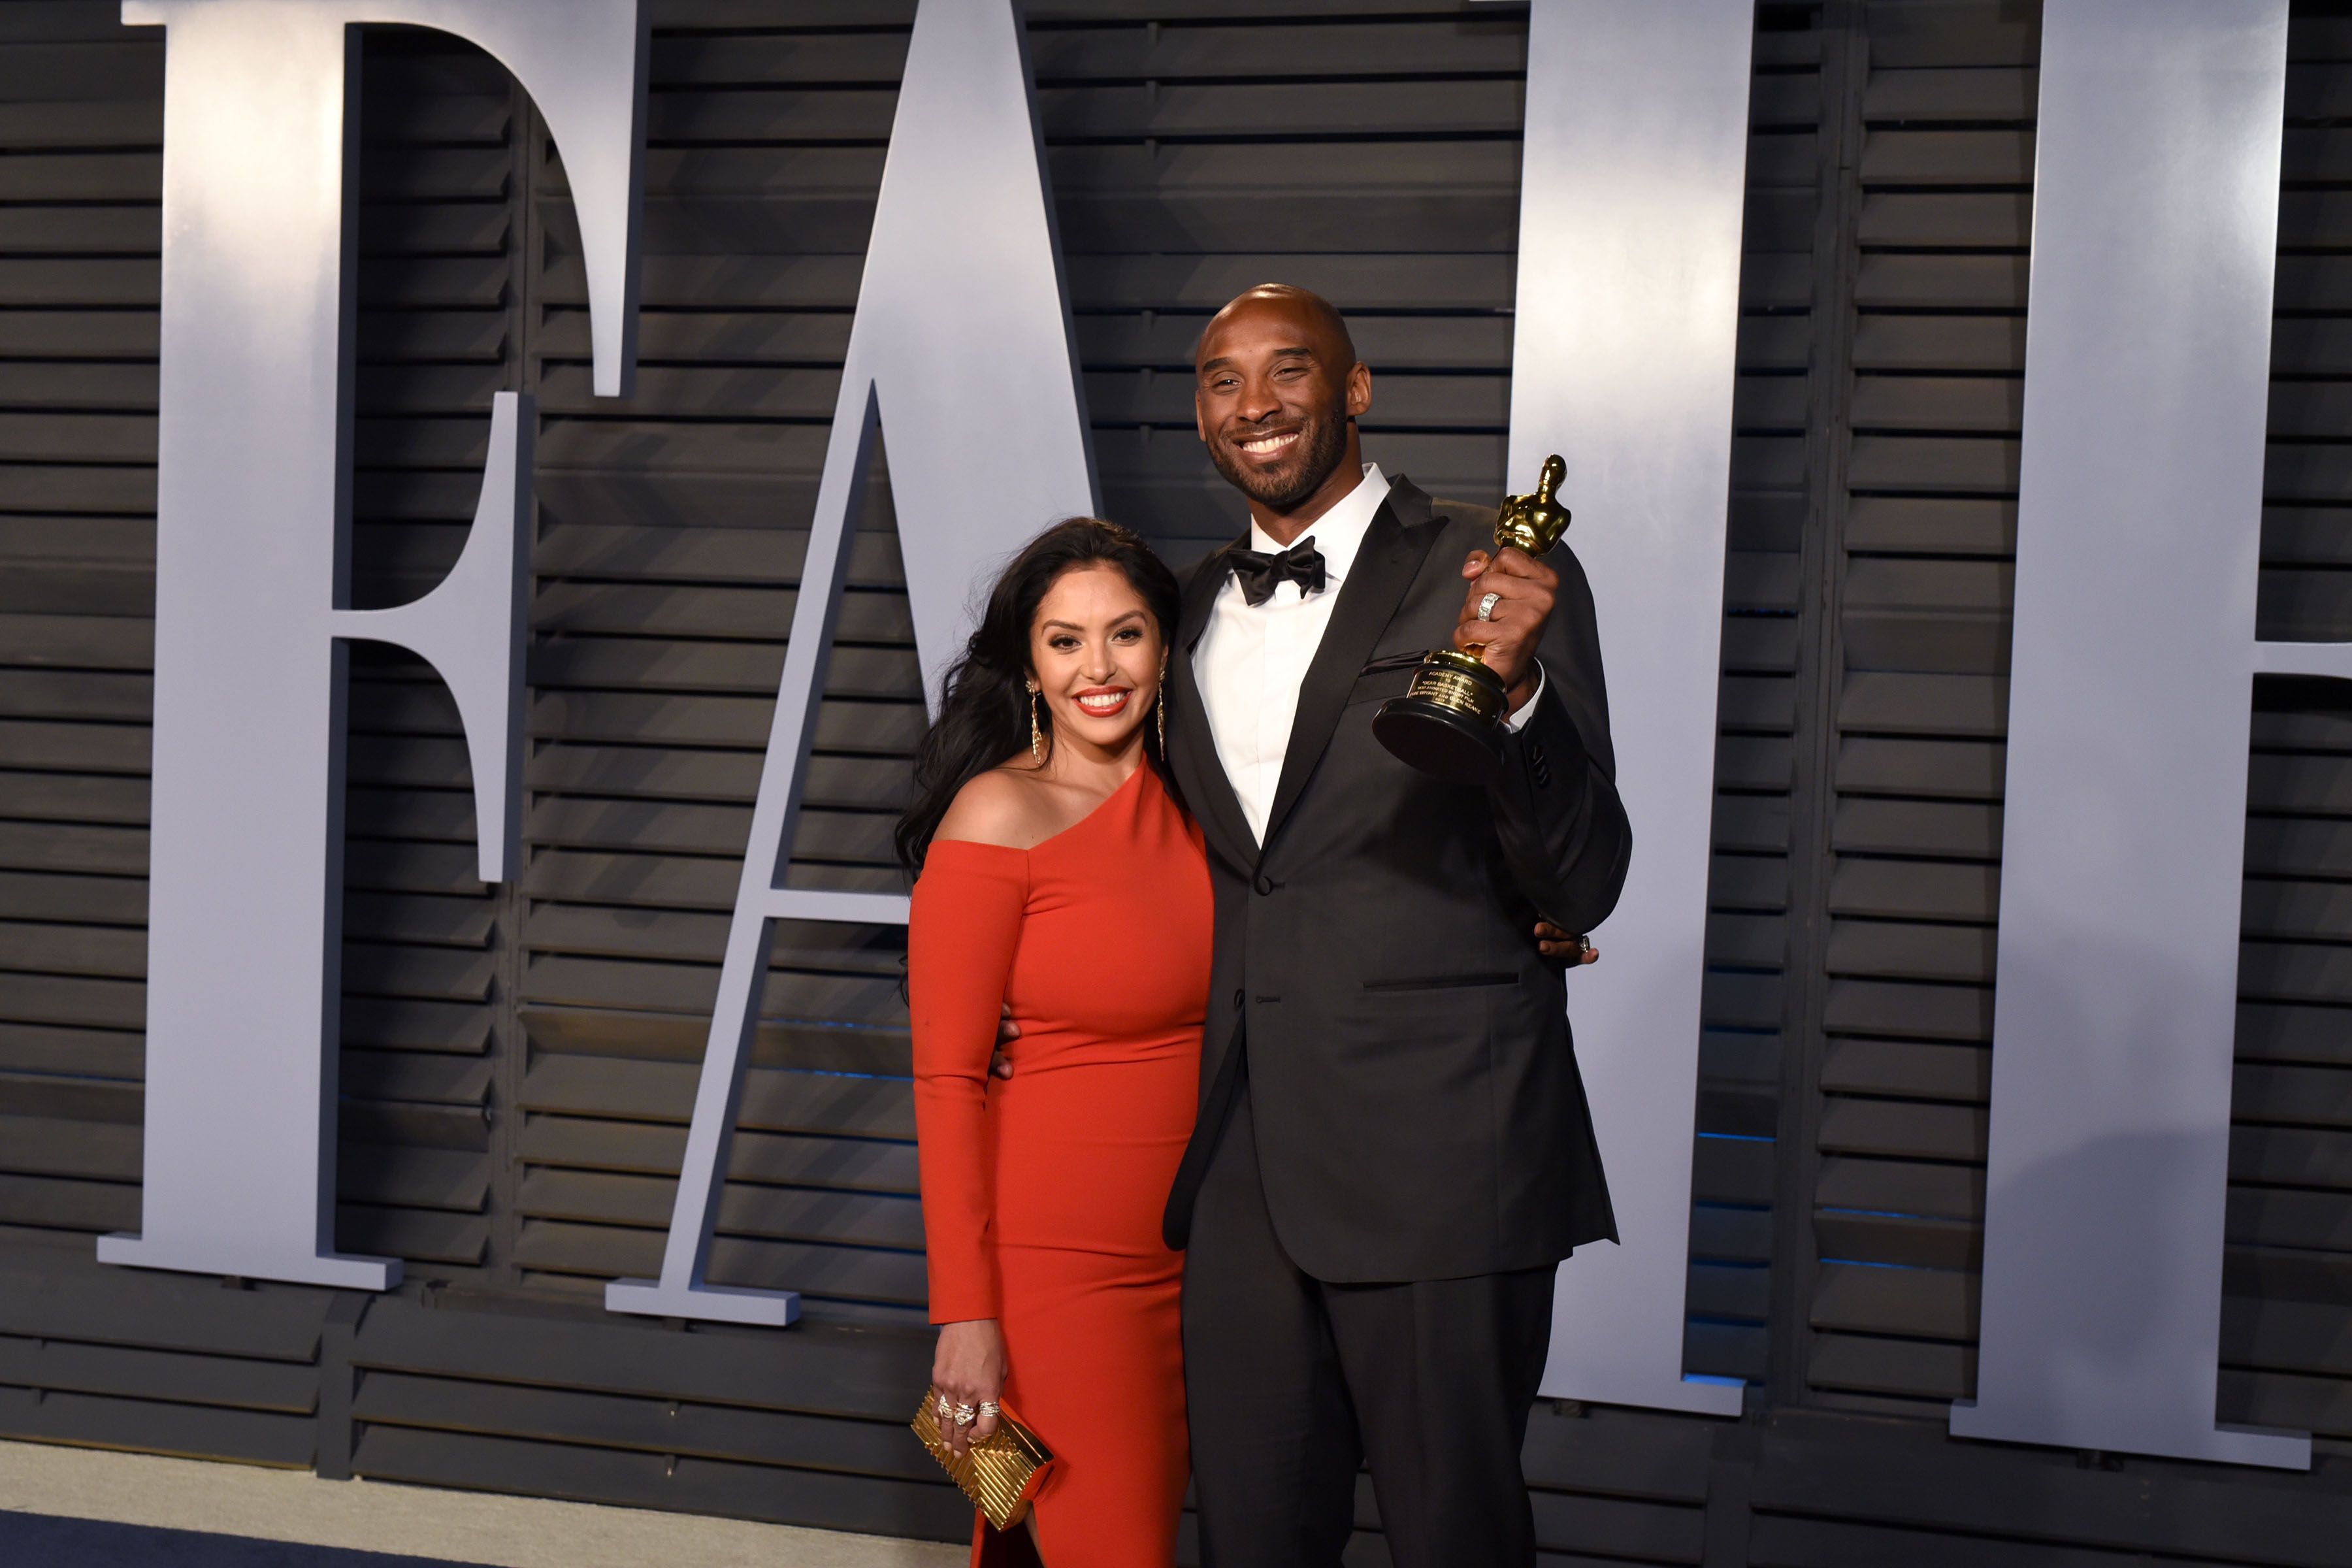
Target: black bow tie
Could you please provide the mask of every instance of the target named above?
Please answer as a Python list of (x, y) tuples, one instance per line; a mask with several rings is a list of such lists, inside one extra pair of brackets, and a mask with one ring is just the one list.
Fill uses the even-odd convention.
[(1265, 603), (1283, 581), (1297, 583), (1302, 596), (1322, 592), (1327, 584), (1325, 558), (1315, 547), (1311, 534), (1276, 555), (1236, 548), (1230, 553), (1234, 574), (1243, 589), (1246, 603), (1254, 607)]

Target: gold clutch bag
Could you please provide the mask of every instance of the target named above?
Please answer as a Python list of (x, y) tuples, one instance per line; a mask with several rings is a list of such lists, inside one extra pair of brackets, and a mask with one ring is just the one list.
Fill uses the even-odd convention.
[(1009, 1409), (1000, 1408), (997, 1431), (988, 1439), (972, 1441), (961, 1458), (951, 1450), (941, 1433), (936, 1392), (927, 1393), (910, 1426), (934, 1458), (997, 1531), (1008, 1531), (1027, 1518), (1033, 1500), (1054, 1463), (1054, 1456), (1032, 1429), (1016, 1418)]

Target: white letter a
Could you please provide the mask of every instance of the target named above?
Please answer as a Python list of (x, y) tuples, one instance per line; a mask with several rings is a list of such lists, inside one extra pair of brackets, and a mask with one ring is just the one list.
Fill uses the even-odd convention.
[(875, 430), (887, 423), (893, 491), (925, 689), (930, 691), (963, 637), (966, 598), (999, 560), (1055, 519), (1095, 510), (1091, 458), (1043, 171), (1023, 29), (1011, 0), (922, 4), (917, 15), (794, 616), (660, 1279), (614, 1281), (606, 1290), (610, 1310), (781, 1326), (797, 1318), (795, 1292), (709, 1287), (704, 1277), (774, 920), (904, 922), (908, 900), (901, 895), (782, 889), (848, 551)]

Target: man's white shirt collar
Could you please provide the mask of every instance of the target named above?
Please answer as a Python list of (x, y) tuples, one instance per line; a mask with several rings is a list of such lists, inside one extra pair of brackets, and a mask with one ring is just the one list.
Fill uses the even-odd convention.
[[(1327, 592), (1335, 592), (1352, 566), (1373, 520), (1391, 488), (1376, 463), (1366, 463), (1360, 483), (1302, 531), (1300, 539), (1312, 538), (1326, 564)], [(1250, 549), (1267, 553), (1278, 553), (1286, 548), (1268, 535), (1253, 516), (1250, 525)]]

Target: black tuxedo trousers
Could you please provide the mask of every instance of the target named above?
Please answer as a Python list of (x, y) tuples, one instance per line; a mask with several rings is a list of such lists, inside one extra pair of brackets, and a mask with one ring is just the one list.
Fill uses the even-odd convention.
[(1184, 1305), (1188, 1394), (1205, 1561), (1214, 1568), (1339, 1564), (1359, 1463), (1367, 1458), (1398, 1568), (1534, 1561), (1517, 1453), (1548, 1344), (1552, 1268), (1576, 1246), (1615, 1231), (1567, 1025), (1562, 974), (1538, 953), (1531, 928), (1540, 917), (1581, 932), (1605, 918), (1622, 887), (1631, 836), (1614, 785), (1603, 679), (1589, 587), (1568, 549), (1553, 552), (1561, 592), (1539, 649), (1546, 686), (1490, 787), (1448, 785), (1405, 768), (1372, 738), (1371, 715), (1410, 679), (1402, 656), (1449, 645), (1467, 590), (1459, 571), (1468, 551), (1492, 548), (1492, 511), (1433, 501), (1400, 477), (1371, 524), (1306, 678), (1263, 846), (1254, 838), (1213, 749), (1191, 659), (1229, 569), (1220, 551), (1189, 582), (1171, 671), (1171, 746), (1174, 774), (1209, 843), (1217, 920), (1200, 1121), (1167, 1207), (1168, 1241), (1188, 1248)]
[(1358, 1468), (1369, 1459), (1377, 1506), (1395, 1568), (1451, 1568), (1534, 1563), (1533, 1517), (1518, 1461), (1549, 1345), (1555, 1265), (1465, 1278), (1381, 1284), (1328, 1284), (1301, 1271), (1276, 1237), (1259, 1173), (1247, 1083), (1235, 1097), (1220, 1153), (1204, 1175), (1184, 1278), (1183, 1330), (1196, 1495), (1206, 1568), (1339, 1568), (1354, 1526)]

